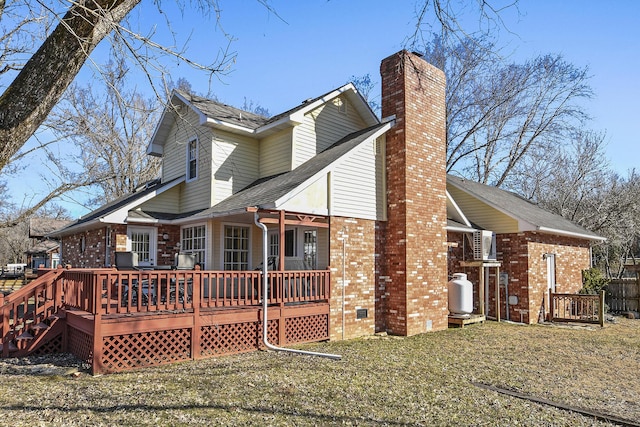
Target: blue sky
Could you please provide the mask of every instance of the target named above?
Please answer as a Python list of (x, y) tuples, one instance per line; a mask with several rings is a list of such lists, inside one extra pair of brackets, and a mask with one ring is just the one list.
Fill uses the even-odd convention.
[[(223, 0), (221, 18), (224, 29), (236, 37), (233, 47), (238, 56), (232, 72), (221, 81), (213, 80), (211, 89), (223, 102), (241, 106), (245, 97), (259, 103), (276, 114), (344, 83), (353, 75), (360, 76), (368, 73), (378, 82), (380, 60), (402, 48), (405, 39), (414, 29), (416, 3), (412, 1), (352, 0), (309, 0), (297, 2), (271, 1), (282, 21), (251, 0), (235, 2)], [(638, 80), (640, 67), (640, 1), (630, 0), (603, 1), (599, 0), (520, 0), (518, 14), (514, 10), (503, 15), (508, 30), (501, 30), (500, 43), (506, 45), (505, 52), (512, 52), (514, 60), (526, 60), (539, 54), (558, 53), (577, 67), (588, 66), (592, 76), (591, 83), (596, 95), (585, 106), (594, 119), (591, 129), (607, 132), (608, 153), (613, 169), (623, 174), (640, 164), (633, 154), (640, 141), (635, 125), (638, 121), (640, 92)], [(185, 76), (192, 82), (194, 89), (207, 92), (208, 82), (188, 72)], [(211, 52), (211, 37), (194, 49)], [(469, 18), (468, 23), (471, 30), (477, 27), (477, 22)], [(219, 36), (221, 31), (214, 31), (212, 36)]]
[[(221, 0), (221, 27), (235, 38), (230, 48), (238, 54), (230, 74), (210, 81), (183, 65), (173, 67), (173, 78), (186, 77), (198, 93), (212, 92), (224, 103), (241, 106), (245, 98), (260, 104), (274, 114), (287, 110), (303, 101), (346, 83), (350, 77), (368, 74), (379, 83), (379, 61), (403, 48), (407, 36), (414, 31), (416, 0), (314, 0), (296, 1), (274, 0), (270, 2), (280, 18), (269, 12), (255, 0)], [(625, 175), (629, 169), (640, 166), (635, 153), (640, 142), (635, 126), (638, 121), (640, 90), (638, 76), (640, 65), (640, 1), (630, 0), (603, 1), (599, 0), (520, 0), (518, 15), (514, 10), (502, 15), (508, 31), (502, 29), (499, 43), (520, 62), (540, 54), (560, 53), (577, 67), (588, 66), (592, 75), (591, 84), (597, 96), (584, 106), (594, 118), (589, 129), (607, 132), (608, 154), (613, 170)], [(129, 18), (145, 30), (164, 19), (169, 19), (178, 34), (175, 44), (181, 46), (189, 38), (189, 57), (205, 62), (226, 45), (221, 28), (216, 24), (215, 19), (189, 9), (179, 11), (173, 2), (163, 2), (164, 14), (160, 16), (152, 3), (143, 1)], [(168, 43), (174, 42), (159, 25), (154, 39)], [(76, 216), (87, 212), (65, 202)], [(469, 30), (477, 28), (477, 20), (468, 19)]]

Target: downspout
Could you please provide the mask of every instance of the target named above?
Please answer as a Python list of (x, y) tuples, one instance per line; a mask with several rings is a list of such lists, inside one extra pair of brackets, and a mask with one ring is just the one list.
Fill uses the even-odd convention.
[(509, 301), (508, 282), (509, 280), (507, 276), (507, 280), (505, 282), (505, 292), (506, 312), (506, 320), (509, 321), (510, 319), (510, 315), (509, 313), (510, 309), (509, 305), (510, 305)]
[(259, 222), (259, 217), (257, 212), (254, 212), (254, 221), (256, 225), (262, 229), (263, 239), (263, 265), (262, 269), (263, 289), (263, 294), (262, 298), (263, 302), (263, 342), (268, 349), (306, 355), (322, 357), (338, 360), (341, 360), (341, 355), (329, 354), (284, 348), (276, 346), (268, 342), (268, 329), (267, 325), (268, 321), (268, 305), (267, 301), (268, 287), (268, 263), (266, 262), (268, 258), (268, 232), (267, 227), (263, 223)]

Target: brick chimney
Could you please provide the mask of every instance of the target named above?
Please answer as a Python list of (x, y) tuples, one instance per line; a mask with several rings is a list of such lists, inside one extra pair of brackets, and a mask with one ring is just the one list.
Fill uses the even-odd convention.
[(425, 61), (418, 55), (405, 51), (401, 51), (381, 61), (382, 90), (382, 117), (396, 116), (396, 124), (386, 135), (387, 217), (387, 222), (379, 224), (378, 243), (378, 286), (377, 298), (379, 318), (377, 328), (393, 334), (408, 336), (433, 330), (445, 329), (448, 325), (446, 218), (446, 180), (445, 77), (443, 72)]

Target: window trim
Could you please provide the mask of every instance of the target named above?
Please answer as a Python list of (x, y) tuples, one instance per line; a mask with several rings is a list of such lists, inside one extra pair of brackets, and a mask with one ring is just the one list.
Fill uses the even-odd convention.
[[(185, 225), (180, 226), (180, 248), (179, 252), (191, 253), (200, 252), (202, 253), (202, 259), (197, 261), (202, 269), (206, 269), (208, 254), (208, 244), (209, 240), (207, 222), (203, 222), (201, 223), (196, 223)], [(184, 243), (183, 230), (196, 228), (197, 227), (204, 227), (204, 239), (203, 248), (195, 250), (191, 249), (186, 249)], [(193, 237), (190, 239), (193, 240)]]
[(220, 238), (220, 264), (221, 270), (226, 271), (245, 271), (243, 270), (227, 270), (225, 264), (225, 259), (226, 251), (225, 247), (226, 235), (226, 227), (240, 227), (248, 229), (247, 240), (248, 245), (247, 248), (247, 270), (251, 270), (252, 260), (252, 238), (253, 228), (250, 224), (242, 223), (225, 222), (221, 223)]
[[(188, 140), (186, 147), (186, 182), (190, 182), (195, 180), (198, 178), (199, 170), (199, 140), (196, 135)], [(195, 143), (195, 150), (194, 158), (191, 158), (191, 147), (192, 143)], [(195, 162), (195, 171), (194, 176), (191, 176), (191, 166), (190, 168), (192, 162)]]

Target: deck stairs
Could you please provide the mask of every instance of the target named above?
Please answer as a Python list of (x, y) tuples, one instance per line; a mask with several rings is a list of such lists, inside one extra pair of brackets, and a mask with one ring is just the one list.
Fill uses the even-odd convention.
[(64, 351), (65, 345), (64, 341), (65, 317), (63, 298), (63, 285), (61, 277), (64, 271), (62, 268), (49, 271), (17, 290), (5, 296), (0, 296), (0, 358), (17, 357), (55, 353)]

